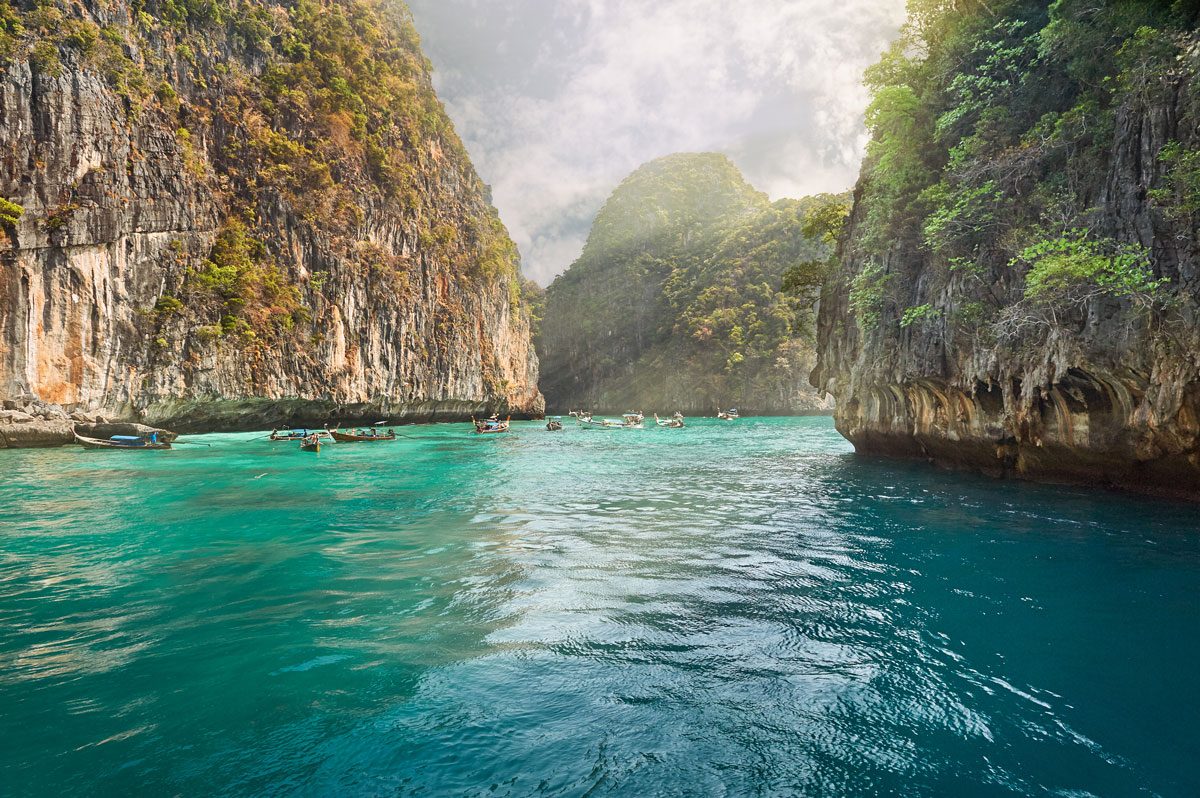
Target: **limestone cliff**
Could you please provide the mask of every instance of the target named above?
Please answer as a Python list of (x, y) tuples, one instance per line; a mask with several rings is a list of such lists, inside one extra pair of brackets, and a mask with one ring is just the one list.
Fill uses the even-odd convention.
[(812, 382), (835, 395), (837, 428), (862, 452), (924, 458), (940, 464), (1041, 480), (1079, 482), (1200, 498), (1200, 256), (1196, 236), (1200, 194), (1200, 92), (1198, 48), (1186, 4), (1116, 3), (1102, 5), (1065, 2), (968, 3), (939, 17), (911, 21), (904, 39), (868, 77), (877, 95), (869, 115), (874, 135), (840, 251), (841, 266), (824, 291), (818, 322), (819, 358)]
[(0, 31), (0, 192), (6, 203), (0, 254), (0, 398), (27, 395), (74, 410), (189, 429), (261, 427), (294, 422), (447, 419), (488, 412), (538, 414), (543, 407), (516, 251), (434, 93), (406, 8), (368, 1), (176, 3), (168, 0), (64, 2), (5, 8)]
[(719, 408), (738, 407), (747, 414), (822, 413), (831, 406), (807, 384), (814, 357), (810, 327), (811, 303), (783, 291), (784, 274), (798, 263), (826, 255), (825, 244), (807, 239), (802, 230), (815, 199), (772, 202), (745, 182), (735, 166), (722, 154), (675, 154), (641, 166), (619, 186), (598, 214), (581, 257), (548, 287), (536, 346), (544, 366), (542, 386), (552, 409), (559, 413), (573, 407), (615, 412), (633, 409), (660, 413), (713, 414)]

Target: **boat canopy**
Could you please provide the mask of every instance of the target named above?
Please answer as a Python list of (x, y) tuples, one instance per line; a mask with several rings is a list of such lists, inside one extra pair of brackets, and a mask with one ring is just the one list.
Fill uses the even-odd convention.
[(115, 435), (111, 436), (111, 440), (120, 441), (140, 441), (147, 440), (149, 436), (137, 436)]

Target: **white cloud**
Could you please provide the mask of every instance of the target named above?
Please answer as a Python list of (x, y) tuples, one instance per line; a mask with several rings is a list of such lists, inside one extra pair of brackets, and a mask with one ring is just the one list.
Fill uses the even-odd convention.
[(492, 185), (494, 200), (522, 252), (527, 275), (544, 284), (568, 266), (580, 249), (594, 214), (623, 177), (644, 162), (671, 152), (716, 150), (730, 154), (751, 183), (774, 198), (850, 188), (865, 144), (861, 115), (868, 99), (860, 75), (885, 47), (902, 22), (904, 0), (656, 0), (530, 0), (490, 5), (469, 0), (410, 0), (435, 72), (436, 86), (482, 177)]

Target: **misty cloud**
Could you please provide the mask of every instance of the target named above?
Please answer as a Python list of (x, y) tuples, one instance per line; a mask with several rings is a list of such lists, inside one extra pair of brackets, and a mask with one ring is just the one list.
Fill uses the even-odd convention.
[(861, 118), (868, 98), (861, 84), (861, 71), (878, 57), (903, 21), (903, 0), (660, 0), (652, 3), (641, 0), (410, 0), (438, 91), (523, 256), (526, 275), (544, 285), (576, 259), (596, 212), (621, 179), (643, 162), (677, 151), (719, 151), (730, 155), (753, 185), (774, 198), (848, 189), (853, 183), (866, 141)]

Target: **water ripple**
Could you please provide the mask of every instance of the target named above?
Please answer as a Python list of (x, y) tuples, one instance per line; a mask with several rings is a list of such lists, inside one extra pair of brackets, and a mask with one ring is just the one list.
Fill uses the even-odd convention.
[(0, 492), (0, 707), (0, 779), (9, 794), (476, 795), (1188, 795), (1200, 793), (1192, 758), (1199, 745), (1200, 687), (1191, 675), (1200, 641), (1200, 541), (1192, 507), (1082, 491), (996, 482), (914, 465), (854, 458), (826, 419), (782, 419), (615, 436), (521, 424), (504, 440), (479, 441), (454, 424), (419, 428), (386, 449), (339, 447), (316, 458), (239, 436), (209, 436), (213, 448), (134, 459), (63, 451), (6, 453)]

